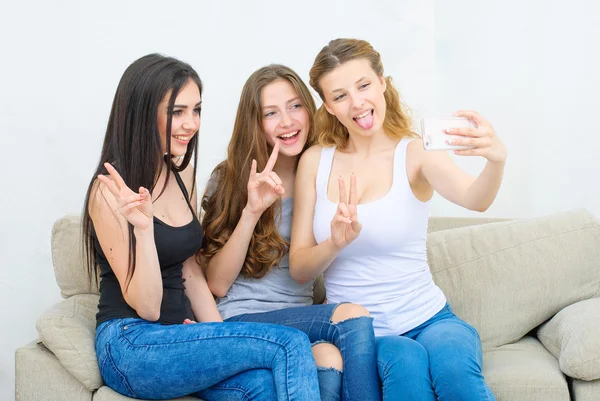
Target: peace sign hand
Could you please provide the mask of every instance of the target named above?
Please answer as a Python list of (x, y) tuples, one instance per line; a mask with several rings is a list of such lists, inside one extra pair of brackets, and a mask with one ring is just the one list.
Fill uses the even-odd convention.
[(285, 191), (282, 185), (282, 181), (273, 170), (279, 153), (279, 143), (276, 142), (265, 168), (262, 172), (257, 174), (257, 164), (256, 160), (252, 160), (251, 170), (247, 187), (248, 191), (248, 199), (246, 207), (249, 212), (258, 216), (260, 215), (278, 199)]
[(140, 187), (138, 193), (133, 192), (126, 184), (115, 168), (109, 163), (103, 163), (110, 176), (102, 175), (98, 175), (98, 179), (102, 182), (115, 198), (118, 206), (119, 213), (130, 223), (136, 228), (144, 230), (152, 226), (153, 222), (153, 206), (150, 192), (146, 188)]
[(348, 199), (346, 193), (345, 182), (342, 176), (338, 177), (339, 193), (339, 204), (335, 215), (331, 222), (331, 239), (335, 246), (341, 249), (351, 243), (359, 236), (362, 226), (358, 221), (357, 212), (357, 200), (356, 177), (352, 173), (350, 183), (350, 194)]

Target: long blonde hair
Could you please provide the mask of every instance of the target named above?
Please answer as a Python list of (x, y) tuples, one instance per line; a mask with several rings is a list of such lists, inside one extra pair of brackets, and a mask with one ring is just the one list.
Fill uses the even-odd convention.
[[(307, 86), (293, 70), (282, 65), (269, 65), (259, 69), (250, 76), (243, 87), (238, 107), (232, 135), (228, 148), (228, 157), (214, 169), (210, 184), (202, 198), (202, 207), (205, 212), (202, 222), (204, 236), (201, 254), (208, 259), (212, 258), (227, 242), (241, 217), (243, 209), (247, 202), (247, 187), (252, 159), (257, 160), (257, 170), (262, 171), (266, 165), (272, 148), (268, 143), (262, 125), (261, 91), (264, 87), (278, 80), (285, 80), (293, 86), (309, 116), (309, 123), (307, 141), (303, 151), (315, 142), (314, 127), (314, 115), (316, 108), (313, 98)], [(279, 200), (262, 213), (253, 233), (241, 273), (247, 277), (260, 278), (277, 265), (288, 250), (289, 244), (281, 236), (275, 223), (281, 209), (281, 201)]]
[[(383, 77), (384, 71), (380, 55), (369, 43), (364, 40), (342, 38), (333, 40), (318, 53), (309, 74), (310, 78), (310, 84), (325, 103), (325, 98), (320, 83), (322, 77), (342, 64), (351, 60), (360, 59), (368, 59), (373, 70), (379, 77)], [(386, 113), (383, 125), (384, 131), (391, 137), (399, 139), (406, 137), (417, 137), (418, 135), (412, 131), (412, 122), (407, 108), (402, 104), (398, 93), (393, 85), (392, 78), (388, 76), (384, 78), (386, 83), (386, 89), (384, 93), (386, 104)], [(349, 134), (347, 128), (334, 116), (329, 113), (324, 104), (316, 111), (316, 122), (318, 142), (323, 146), (336, 146), (343, 149), (348, 142)]]

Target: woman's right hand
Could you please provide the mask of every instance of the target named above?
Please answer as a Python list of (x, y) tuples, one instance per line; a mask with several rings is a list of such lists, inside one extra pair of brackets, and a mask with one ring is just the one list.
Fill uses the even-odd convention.
[(115, 198), (117, 202), (119, 213), (131, 224), (138, 229), (145, 230), (152, 227), (153, 223), (153, 206), (150, 192), (146, 188), (140, 187), (138, 193), (133, 192), (126, 184), (115, 168), (109, 163), (104, 164), (110, 176), (98, 175), (98, 179), (102, 182)]
[(335, 215), (331, 222), (331, 239), (334, 245), (339, 249), (343, 248), (355, 240), (359, 236), (362, 226), (358, 221), (357, 212), (357, 200), (356, 177), (352, 173), (350, 183), (350, 194), (348, 198), (346, 194), (345, 182), (342, 176), (338, 177), (339, 191), (339, 204)]
[(259, 216), (279, 198), (284, 192), (281, 180), (273, 170), (279, 153), (279, 143), (276, 142), (265, 168), (261, 173), (257, 173), (257, 164), (256, 160), (252, 160), (251, 170), (247, 187), (248, 191), (248, 199), (246, 207), (247, 211), (255, 215)]

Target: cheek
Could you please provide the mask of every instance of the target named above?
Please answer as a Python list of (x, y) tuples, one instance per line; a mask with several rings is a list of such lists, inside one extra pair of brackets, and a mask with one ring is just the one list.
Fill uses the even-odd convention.
[(275, 136), (275, 128), (277, 124), (273, 121), (265, 120), (262, 124), (263, 131), (268, 143), (273, 146), (274, 142), (273, 136), (274, 138)]

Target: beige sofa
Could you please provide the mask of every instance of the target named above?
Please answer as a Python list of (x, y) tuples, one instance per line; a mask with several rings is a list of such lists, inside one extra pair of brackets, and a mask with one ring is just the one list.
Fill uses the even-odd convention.
[[(494, 221), (479, 219), (431, 218), (428, 242), (429, 260), (436, 283), (444, 290), (455, 312), (479, 330), (484, 350), (484, 376), (499, 401), (579, 401), (600, 401), (600, 222), (588, 212), (579, 210), (539, 218), (508, 221)], [(103, 385), (96, 362), (94, 336), (97, 290), (89, 288), (79, 246), (79, 217), (63, 217), (55, 223), (52, 234), (52, 254), (56, 277), (64, 300), (50, 308), (36, 323), (40, 338), (16, 350), (16, 400), (73, 401), (83, 400), (112, 401), (127, 399)], [(314, 296), (322, 299), (323, 290), (319, 285)], [(193, 400), (187, 396), (179, 400)]]

